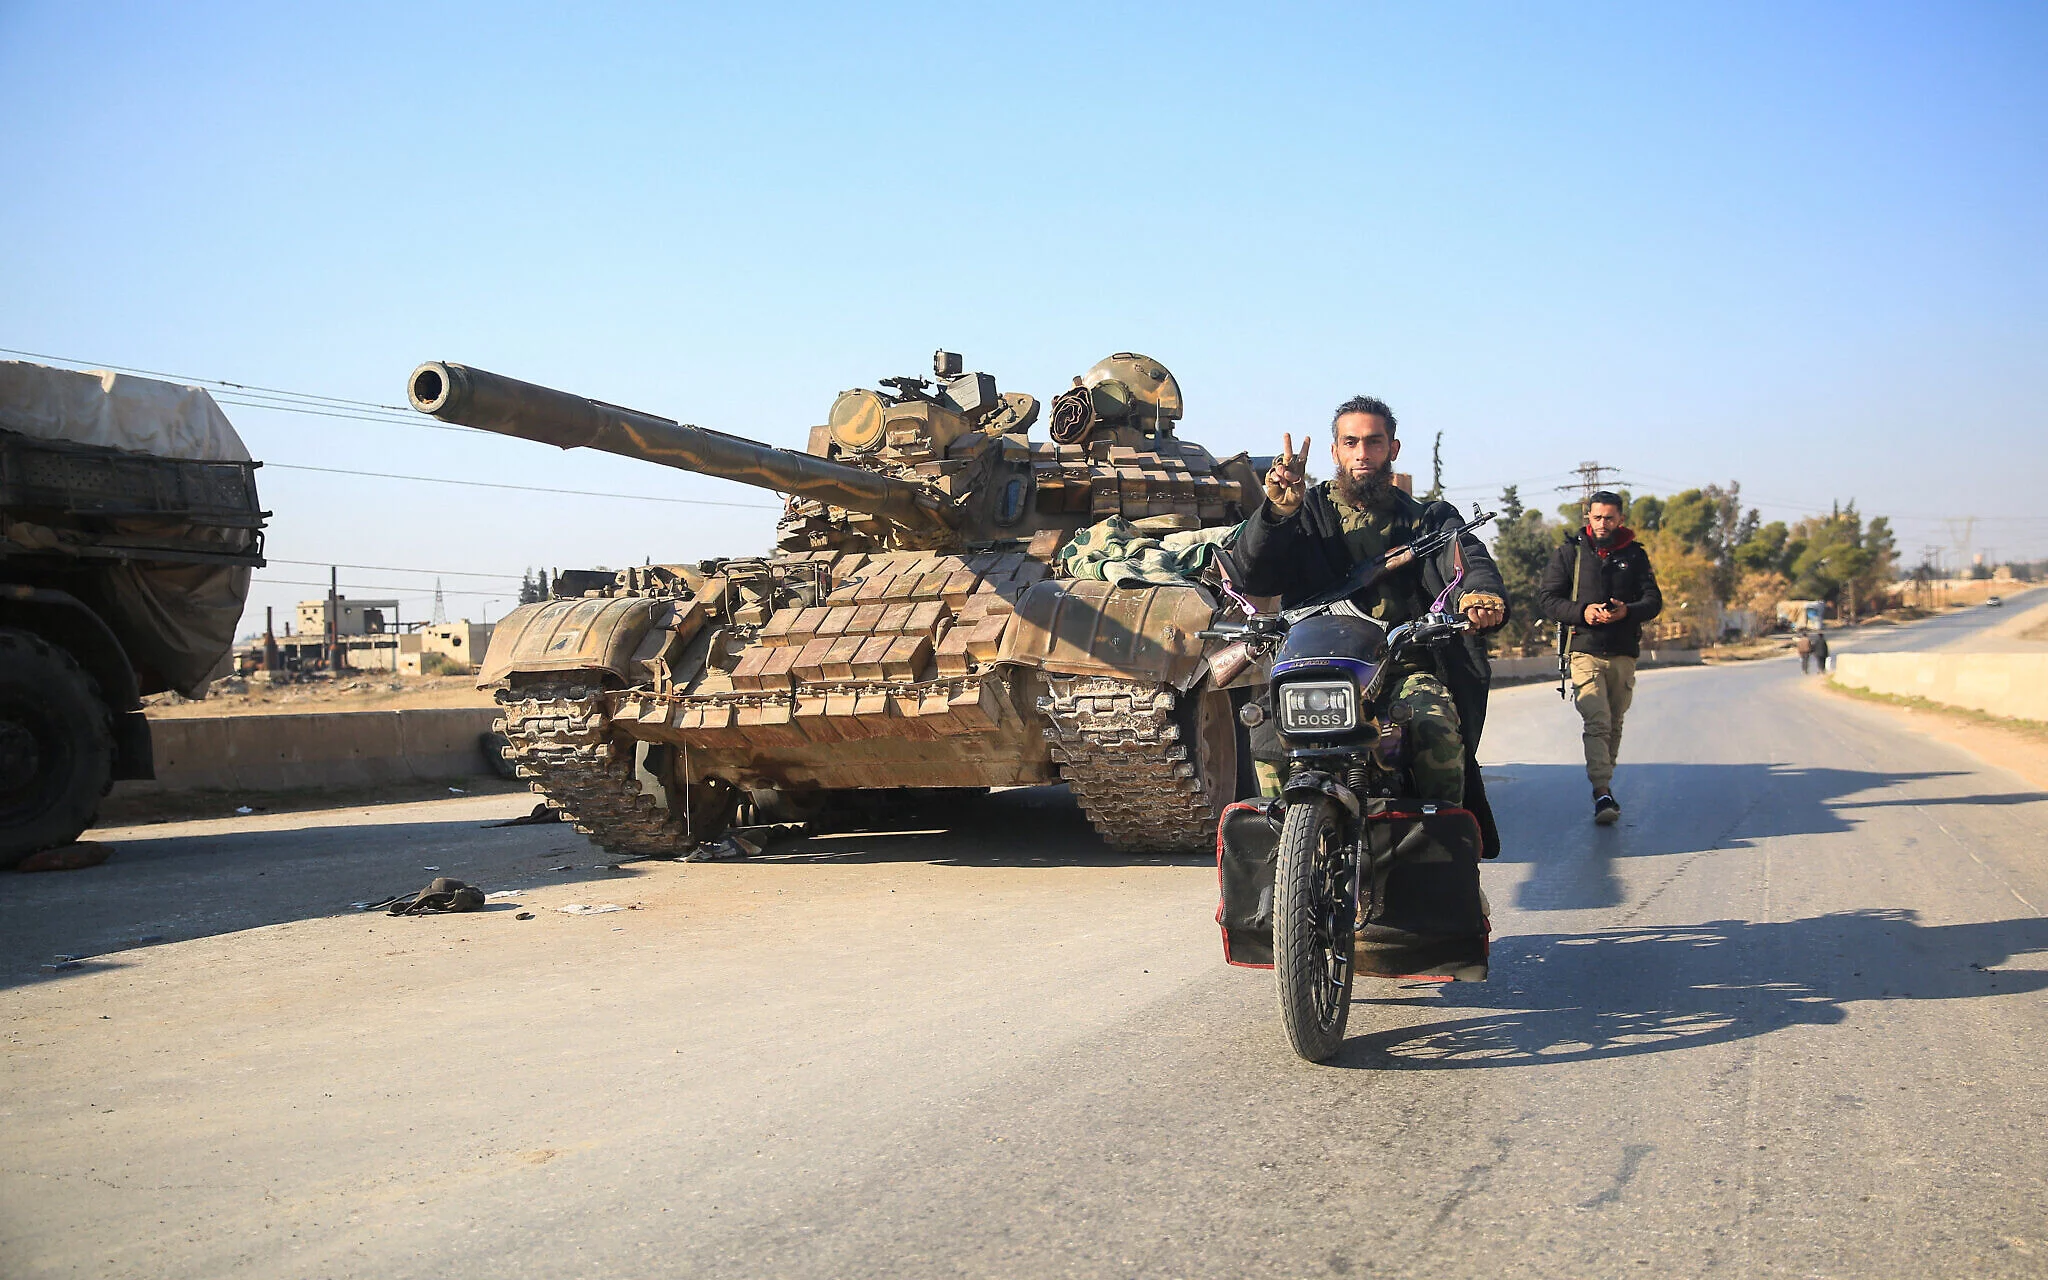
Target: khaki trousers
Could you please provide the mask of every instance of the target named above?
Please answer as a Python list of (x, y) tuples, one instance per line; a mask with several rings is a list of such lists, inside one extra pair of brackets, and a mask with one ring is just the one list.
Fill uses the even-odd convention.
[(1635, 682), (1636, 658), (1626, 656), (1604, 657), (1573, 652), (1570, 656), (1569, 669), (1575, 704), (1583, 720), (1583, 740), (1587, 775), (1595, 791), (1609, 789), (1618, 758), (1625, 714), (1631, 704)]

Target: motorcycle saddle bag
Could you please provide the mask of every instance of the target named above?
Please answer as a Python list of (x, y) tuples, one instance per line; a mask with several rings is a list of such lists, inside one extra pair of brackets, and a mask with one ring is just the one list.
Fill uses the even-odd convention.
[(1368, 801), (1366, 829), (1372, 894), (1368, 920), (1358, 931), (1354, 956), (1355, 971), (1364, 975), (1484, 981), (1487, 974), (1491, 926), (1478, 882), (1483, 840), (1477, 819), (1468, 809), (1397, 798)]
[[(1356, 934), (1355, 971), (1367, 976), (1485, 980), (1491, 927), (1478, 886), (1482, 842), (1478, 823), (1469, 810), (1410, 799), (1376, 799), (1366, 806), (1366, 874), (1371, 877), (1370, 917)], [(1285, 810), (1278, 800), (1251, 800), (1230, 804), (1219, 821), (1217, 855), (1220, 901), (1216, 915), (1227, 963), (1244, 967), (1273, 967), (1273, 905), (1278, 841)]]
[(1220, 901), (1215, 919), (1221, 928), (1226, 962), (1243, 967), (1269, 968), (1273, 966), (1273, 908), (1277, 848), (1284, 807), (1278, 799), (1241, 801), (1229, 805), (1219, 821), (1217, 853)]

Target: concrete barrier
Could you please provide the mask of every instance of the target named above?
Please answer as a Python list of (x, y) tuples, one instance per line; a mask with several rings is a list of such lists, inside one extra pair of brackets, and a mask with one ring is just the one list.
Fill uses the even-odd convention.
[(2048, 654), (2014, 653), (1840, 653), (1835, 659), (1834, 681), (1843, 685), (1888, 695), (1916, 697), (2002, 716), (2048, 722)]
[(491, 772), (477, 742), (499, 713), (493, 707), (180, 718), (151, 721), (157, 777), (154, 782), (120, 784), (127, 791), (215, 788), (255, 791), (374, 785), (386, 782), (469, 777)]

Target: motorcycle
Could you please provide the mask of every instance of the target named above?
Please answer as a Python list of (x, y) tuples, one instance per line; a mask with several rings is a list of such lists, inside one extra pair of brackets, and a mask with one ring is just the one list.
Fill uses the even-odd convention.
[[(1239, 642), (1246, 659), (1272, 658), (1269, 698), (1242, 713), (1253, 728), (1270, 713), (1287, 758), (1281, 797), (1232, 805), (1219, 824), (1219, 870), (1224, 900), (1217, 913), (1230, 963), (1275, 969), (1282, 1021), (1293, 1049), (1308, 1061), (1327, 1061), (1341, 1046), (1360, 962), (1371, 976), (1484, 980), (1488, 926), (1478, 886), (1479, 828), (1467, 810), (1412, 799), (1410, 707), (1391, 696), (1404, 655), (1457, 640), (1472, 623), (1450, 612), (1466, 573), (1458, 538), (1494, 518), (1484, 512), (1357, 567), (1344, 583), (1292, 609), (1260, 615), (1238, 596), (1247, 619), (1216, 624), (1202, 636)], [(1455, 572), (1423, 616), (1388, 629), (1360, 609), (1352, 597), (1414, 561), (1438, 554), (1451, 546)]]

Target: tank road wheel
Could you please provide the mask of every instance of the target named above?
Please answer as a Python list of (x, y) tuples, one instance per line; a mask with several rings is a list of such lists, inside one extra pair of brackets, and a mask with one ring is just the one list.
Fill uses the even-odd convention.
[(71, 842), (91, 824), (110, 782), (113, 755), (111, 711), (101, 699), (96, 684), (68, 653), (20, 629), (0, 629), (0, 868), (11, 868), (33, 851)]
[(1223, 808), (1238, 795), (1242, 754), (1231, 694), (1201, 686), (1183, 696), (1168, 686), (1105, 677), (1066, 677), (1046, 676), (1047, 693), (1039, 702), (1052, 755), (1080, 805), (1104, 840), (1117, 850), (1213, 854), (1217, 821)]
[(1279, 840), (1274, 899), (1274, 955), (1281, 1018), (1295, 1052), (1310, 1062), (1326, 1062), (1341, 1046), (1348, 1017), (1355, 943), (1351, 891), (1336, 803), (1328, 798), (1290, 805)]
[[(585, 683), (549, 682), (528, 684), (496, 693), (506, 715), (492, 727), (509, 741), (506, 754), (530, 785), (605, 851), (628, 858), (673, 857), (689, 851), (693, 844), (680, 817), (642, 791), (637, 762), (637, 741), (614, 734), (601, 687)], [(696, 795), (700, 788), (691, 788), (692, 828), (696, 843), (716, 839), (729, 822), (737, 795)]]

